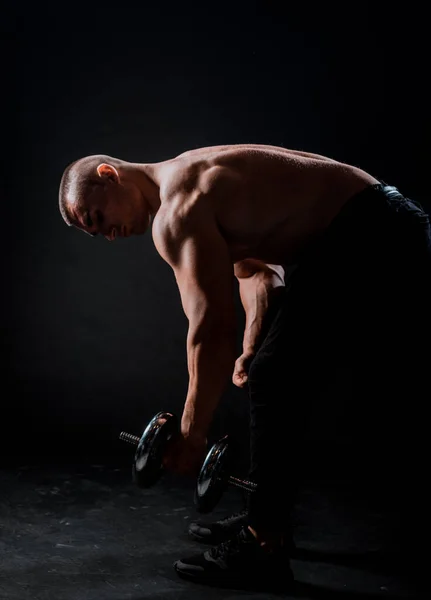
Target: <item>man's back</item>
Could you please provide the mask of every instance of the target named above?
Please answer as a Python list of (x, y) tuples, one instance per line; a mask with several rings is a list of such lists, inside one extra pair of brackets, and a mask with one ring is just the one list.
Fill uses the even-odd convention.
[(158, 176), (160, 180), (162, 204), (165, 208), (157, 218), (162, 221), (168, 214), (173, 217), (186, 211), (197, 209), (200, 219), (215, 219), (220, 232), (226, 243), (233, 263), (248, 258), (255, 258), (268, 263), (279, 264), (294, 262), (296, 256), (326, 228), (348, 199), (367, 186), (378, 183), (376, 179), (359, 169), (321, 156), (271, 146), (255, 145), (237, 145), (202, 148), (186, 152), (169, 161), (159, 164)]

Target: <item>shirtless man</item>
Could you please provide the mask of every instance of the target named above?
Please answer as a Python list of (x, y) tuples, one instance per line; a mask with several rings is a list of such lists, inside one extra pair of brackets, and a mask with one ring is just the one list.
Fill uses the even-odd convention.
[[(410, 304), (418, 314), (430, 304), (431, 229), (428, 217), (421, 207), (359, 168), (323, 156), (264, 145), (245, 144), (200, 148), (158, 163), (133, 163), (102, 155), (87, 156), (66, 168), (60, 186), (60, 210), (65, 221), (93, 236), (101, 233), (107, 240), (144, 234), (152, 222), (153, 241), (162, 258), (172, 267), (189, 324), (187, 343), (189, 385), (181, 421), (181, 436), (167, 463), (173, 470), (196, 476), (207, 450), (207, 434), (215, 408), (230, 378), (239, 387), (247, 386), (250, 399), (251, 478), (258, 485), (245, 514), (224, 524), (194, 525), (189, 533), (202, 540), (216, 544), (207, 552), (175, 562), (178, 575), (201, 582), (293, 580), (289, 568), (290, 516), (299, 474), (298, 446), (303, 436), (313, 400), (337, 365), (363, 360), (366, 372), (376, 363), (377, 371), (394, 380), (406, 344), (420, 344), (420, 334), (400, 308)], [(242, 355), (237, 359), (234, 305), (235, 276), (246, 317)], [(285, 283), (286, 266), (296, 266), (288, 287)]]

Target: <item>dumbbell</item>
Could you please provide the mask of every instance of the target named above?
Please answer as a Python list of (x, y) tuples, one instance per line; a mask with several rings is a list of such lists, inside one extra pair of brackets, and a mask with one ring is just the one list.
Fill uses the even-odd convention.
[[(163, 411), (156, 414), (147, 425), (140, 437), (124, 432), (120, 433), (119, 439), (129, 443), (136, 447), (136, 451), (132, 468), (132, 477), (137, 486), (143, 488), (148, 488), (154, 485), (159, 479), (164, 471), (163, 460), (167, 445), (174, 436), (179, 434), (179, 420), (173, 413)], [(231, 460), (227, 435), (213, 445), (206, 457), (199, 473), (195, 490), (194, 499), (195, 506), (200, 513), (212, 512), (229, 484), (250, 492), (255, 491), (256, 484), (229, 475)]]
[(195, 490), (194, 499), (195, 505), (199, 513), (207, 513), (212, 511), (229, 485), (239, 488), (248, 492), (255, 492), (256, 488), (256, 484), (252, 482), (237, 478), (233, 476), (229, 475), (230, 467), (232, 462), (230, 453), (227, 435), (213, 445), (206, 457), (199, 473)]
[(125, 432), (121, 432), (119, 439), (127, 442), (136, 447), (136, 451), (132, 468), (132, 477), (137, 486), (143, 488), (147, 488), (153, 486), (159, 479), (163, 472), (163, 458), (166, 448), (170, 441), (174, 436), (179, 434), (179, 420), (173, 413), (163, 411), (156, 414), (148, 424), (140, 437)]

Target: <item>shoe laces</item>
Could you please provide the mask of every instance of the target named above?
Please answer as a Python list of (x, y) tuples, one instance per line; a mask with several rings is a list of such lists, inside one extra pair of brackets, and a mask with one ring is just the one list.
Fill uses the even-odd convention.
[(240, 547), (244, 544), (244, 539), (241, 535), (241, 533), (238, 533), (228, 540), (222, 542), (216, 546), (212, 547), (209, 551), (210, 554), (213, 559), (223, 558), (227, 556), (232, 557), (230, 556), (236, 555), (240, 551)]
[(219, 521), (218, 522), (219, 525), (223, 527), (227, 527), (234, 523), (236, 521), (240, 519), (245, 517), (247, 513), (244, 511), (240, 512), (238, 512), (231, 515)]

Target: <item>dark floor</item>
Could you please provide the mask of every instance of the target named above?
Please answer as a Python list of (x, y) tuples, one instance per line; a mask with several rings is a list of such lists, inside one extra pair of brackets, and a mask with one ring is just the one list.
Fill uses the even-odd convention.
[[(175, 560), (202, 548), (186, 536), (188, 524), (197, 517), (192, 500), (192, 488), (180, 480), (167, 476), (152, 489), (143, 491), (132, 485), (129, 468), (107, 465), (50, 467), (22, 466), (0, 472), (0, 547), (1, 553), (0, 600), (118, 600), (222, 598), (232, 600), (245, 597), (263, 600), (280, 597), (269, 593), (215, 589), (186, 582), (178, 578), (172, 566)], [(291, 563), (298, 583), (295, 597), (346, 599), (373, 598), (422, 598), (417, 578), (422, 551), (412, 546), (403, 556), (399, 551), (405, 539), (397, 534), (402, 528), (397, 510), (404, 502), (396, 502), (392, 509), (383, 494), (347, 480), (315, 479), (304, 482), (295, 514), (295, 535), (299, 555)], [(218, 517), (241, 508), (242, 498), (236, 490), (230, 490), (209, 518)]]

